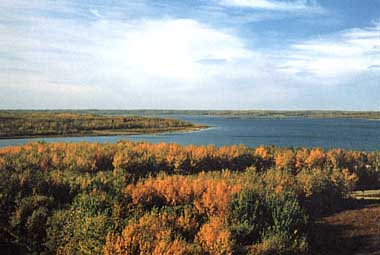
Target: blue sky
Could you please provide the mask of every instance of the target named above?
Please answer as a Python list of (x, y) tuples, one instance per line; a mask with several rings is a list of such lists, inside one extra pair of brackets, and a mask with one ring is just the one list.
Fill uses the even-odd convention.
[(169, 0), (89, 1), (62, 0), (58, 1), (40, 0), (1, 0), (0, 8), (0, 108), (35, 108), (166, 109), (290, 109), (380, 110), (380, 0), (287, 0), (187, 0), (179, 1)]

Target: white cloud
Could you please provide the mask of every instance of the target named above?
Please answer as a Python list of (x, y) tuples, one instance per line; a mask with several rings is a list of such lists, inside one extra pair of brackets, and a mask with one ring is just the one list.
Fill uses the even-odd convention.
[(313, 75), (322, 78), (328, 78), (330, 77), (346, 79), (366, 71), (372, 67), (380, 64), (380, 26), (376, 25), (368, 28), (357, 28), (344, 31), (337, 34), (310, 40), (293, 44), (284, 57), (280, 65), (280, 69), (285, 72), (295, 74), (299, 73)]
[(105, 49), (104, 54), (105, 58), (113, 57), (110, 60), (117, 63), (128, 72), (140, 75), (147, 75), (169, 79), (188, 80), (200, 78), (200, 76), (207, 67), (209, 71), (214, 68), (201, 61), (209, 59), (222, 59), (227, 62), (231, 62), (251, 57), (252, 53), (247, 49), (239, 38), (224, 32), (206, 26), (201, 24), (196, 21), (187, 19), (165, 19), (163, 20), (144, 20), (135, 22), (125, 26), (124, 35), (117, 41), (112, 50)]
[(297, 0), (290, 1), (268, 0), (221, 0), (220, 2), (222, 5), (236, 7), (248, 8), (264, 10), (282, 11), (291, 12), (296, 12), (300, 11), (307, 12), (323, 12), (323, 8), (318, 5), (315, 1)]
[[(35, 98), (39, 98), (41, 94), (50, 96), (42, 97), (38, 104), (53, 104), (48, 98), (61, 98), (54, 107), (65, 107), (79, 100), (82, 104), (89, 103), (88, 107), (104, 107), (106, 99), (99, 99), (99, 91), (108, 96), (110, 101), (119, 107), (166, 107), (174, 106), (183, 107), (199, 98), (185, 98), (201, 91), (204, 95), (218, 93), (218, 87), (227, 83), (238, 84), (237, 80), (264, 77), (266, 62), (262, 56), (246, 47), (243, 40), (229, 31), (214, 28), (192, 19), (181, 19), (169, 18), (116, 20), (103, 17), (101, 13), (86, 9), (86, 13), (93, 13), (97, 19), (85, 22), (58, 16), (49, 16), (19, 15), (12, 6), (8, 12), (13, 24), (0, 25), (0, 32), (3, 36), (0, 42), (0, 48), (8, 50), (0, 53), (4, 57), (0, 59), (0, 88), (4, 94), (13, 93), (10, 88), (27, 91), (23, 96), (26, 108), (29, 102), (36, 102)], [(225, 92), (234, 90), (234, 86), (225, 86)], [(70, 15), (74, 11), (65, 5), (65, 9)], [(94, 98), (94, 100), (82, 100), (85, 98)], [(5, 7), (1, 12), (7, 12)], [(182, 102), (176, 102), (182, 97)], [(14, 104), (8, 101), (9, 106)]]

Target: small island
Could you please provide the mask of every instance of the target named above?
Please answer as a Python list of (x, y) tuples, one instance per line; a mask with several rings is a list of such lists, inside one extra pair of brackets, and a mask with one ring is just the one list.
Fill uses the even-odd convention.
[(148, 134), (156, 133), (199, 130), (207, 126), (194, 124), (189, 122), (170, 118), (149, 117), (118, 115), (101, 115), (89, 113), (78, 113), (58, 111), (0, 111), (0, 139), (39, 137), (85, 136), (100, 136), (123, 135)]

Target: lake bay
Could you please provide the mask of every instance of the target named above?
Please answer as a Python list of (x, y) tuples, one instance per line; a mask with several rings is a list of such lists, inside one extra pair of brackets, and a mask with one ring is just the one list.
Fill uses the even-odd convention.
[(184, 145), (194, 144), (195, 145), (205, 145), (212, 144), (219, 146), (238, 144), (243, 144), (251, 147), (255, 147), (261, 145), (273, 145), (289, 147), (309, 147), (340, 148), (356, 150), (363, 150), (367, 151), (380, 150), (380, 121), (376, 121), (363, 119), (312, 119), (298, 118), (276, 119), (257, 119), (249, 118), (245, 119), (203, 116), (182, 116), (178, 115), (169, 117), (185, 120), (198, 124), (204, 124), (211, 127), (200, 131), (180, 133), (167, 133), (148, 135), (140, 135), (81, 137), (59, 137), (37, 138), (13, 139), (0, 139), (0, 147), (15, 145), (20, 145), (32, 141), (59, 142), (77, 142), (81, 141), (105, 143), (104, 142), (114, 143), (120, 140), (127, 140), (138, 141), (142, 140), (154, 143), (163, 142), (173, 142)]

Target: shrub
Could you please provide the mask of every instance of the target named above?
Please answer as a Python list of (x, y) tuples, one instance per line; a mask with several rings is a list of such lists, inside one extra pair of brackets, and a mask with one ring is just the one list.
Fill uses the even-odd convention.
[(258, 193), (252, 190), (250, 190), (239, 193), (235, 198), (230, 204), (227, 220), (230, 229), (233, 237), (239, 244), (246, 245), (256, 242), (260, 237), (260, 235), (265, 228), (266, 224), (266, 208), (263, 200)]
[[(289, 191), (280, 194), (263, 192), (261, 194), (253, 190), (247, 190), (238, 194), (230, 204), (230, 209), (227, 219), (227, 223), (232, 234), (233, 238), (236, 242), (236, 247), (257, 245), (263, 248), (269, 240), (267, 236), (285, 237), (281, 239), (273, 239), (276, 241), (280, 240), (285, 247), (291, 247), (300, 248), (298, 244), (304, 245), (306, 238), (306, 233), (308, 221), (307, 216), (299, 204), (295, 194)], [(279, 248), (278, 252), (282, 251)]]
[(231, 238), (231, 232), (225, 227), (223, 218), (211, 217), (209, 222), (203, 225), (198, 233), (196, 237), (196, 242), (198, 242), (203, 249), (204, 253), (215, 255), (228, 255), (233, 253), (233, 238)]
[(100, 254), (103, 248), (105, 241), (106, 234), (112, 226), (112, 222), (110, 222), (109, 211), (110, 206), (102, 194), (95, 194), (89, 195), (81, 194), (75, 198), (75, 199), (70, 209), (64, 210), (57, 210), (49, 220), (48, 235), (48, 241), (45, 245), (51, 250), (49, 252), (63, 255), (68, 254), (80, 254), (78, 255)]
[(129, 222), (120, 235), (109, 233), (106, 238), (106, 242), (103, 250), (105, 255), (144, 254), (160, 254), (160, 252), (165, 251), (165, 254), (188, 254), (191, 248), (189, 244), (181, 238), (180, 231), (178, 233), (178, 228), (189, 226), (189, 222), (178, 221), (176, 215), (169, 214), (165, 212), (160, 213), (155, 211), (143, 215), (139, 220)]

